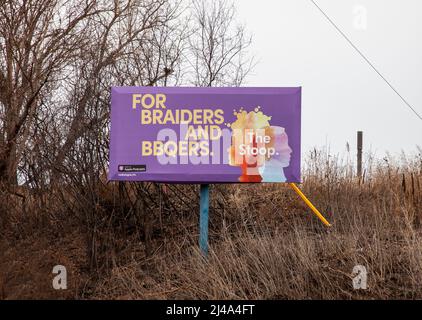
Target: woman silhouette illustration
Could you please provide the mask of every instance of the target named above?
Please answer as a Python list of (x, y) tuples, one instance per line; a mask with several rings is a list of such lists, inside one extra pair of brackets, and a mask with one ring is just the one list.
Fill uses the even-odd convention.
[(289, 167), (291, 156), (292, 150), (288, 144), (288, 136), (283, 127), (275, 126), (271, 126), (271, 139), (274, 141), (271, 141), (272, 146), (275, 150), (275, 154), (269, 159), (265, 161), (264, 165), (259, 167), (259, 172), (262, 178), (262, 182), (284, 182), (287, 180), (285, 176), (283, 168)]

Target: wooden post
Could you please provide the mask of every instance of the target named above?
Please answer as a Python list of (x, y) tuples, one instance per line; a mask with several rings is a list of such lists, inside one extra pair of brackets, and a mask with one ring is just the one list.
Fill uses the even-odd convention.
[(359, 178), (360, 180), (362, 177), (362, 158), (363, 140), (363, 132), (361, 131), (357, 131), (357, 175)]
[(200, 221), (199, 244), (202, 255), (205, 257), (208, 255), (208, 232), (209, 210), (209, 184), (200, 184)]

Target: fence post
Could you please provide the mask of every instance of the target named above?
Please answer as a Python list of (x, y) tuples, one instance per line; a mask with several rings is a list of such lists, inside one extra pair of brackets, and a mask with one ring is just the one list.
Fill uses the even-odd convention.
[(361, 131), (357, 131), (357, 175), (359, 178), (360, 180), (362, 177), (362, 158), (363, 140), (363, 132)]

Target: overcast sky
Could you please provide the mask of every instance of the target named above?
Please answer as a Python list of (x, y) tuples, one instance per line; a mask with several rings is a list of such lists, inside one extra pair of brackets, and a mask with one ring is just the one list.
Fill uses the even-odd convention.
[[(235, 0), (239, 19), (253, 36), (253, 44), (251, 50), (257, 58), (257, 65), (245, 84), (249, 86), (302, 86), (302, 147), (304, 152), (315, 146), (330, 145), (332, 152), (344, 152), (347, 141), (355, 151), (356, 145), (356, 130), (364, 131), (364, 151), (372, 150), (378, 156), (384, 156), (386, 150), (392, 153), (405, 152), (416, 152), (416, 145), (422, 146), (422, 122), (400, 99), (327, 20), (309, 0)], [(418, 0), (315, 0), (320, 7), (417, 111), (422, 115), (422, 1)]]

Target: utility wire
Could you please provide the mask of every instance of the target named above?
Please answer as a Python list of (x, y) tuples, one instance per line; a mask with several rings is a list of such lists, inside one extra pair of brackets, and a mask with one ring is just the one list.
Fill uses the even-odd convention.
[(318, 5), (314, 0), (310, 0), (315, 6), (325, 17), (331, 24), (346, 40), (355, 50), (368, 64), (384, 81), (400, 98), (411, 111), (422, 121), (422, 117), (416, 110), (395, 88), (377, 69), (369, 60), (353, 43), (342, 31), (330, 18)]

